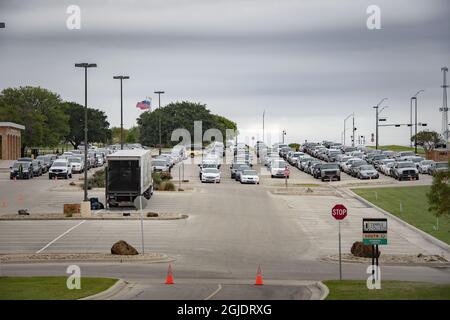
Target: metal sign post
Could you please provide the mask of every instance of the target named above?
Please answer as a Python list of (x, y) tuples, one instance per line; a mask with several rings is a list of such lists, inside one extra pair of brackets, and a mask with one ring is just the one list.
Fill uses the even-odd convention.
[(333, 218), (334, 217), (337, 221), (338, 219), (338, 234), (339, 254), (339, 279), (342, 280), (342, 273), (341, 252), (341, 220), (345, 219), (347, 215), (347, 209), (344, 205), (340, 204), (338, 204), (333, 207), (331, 213)]
[(379, 262), (379, 245), (387, 245), (387, 218), (363, 218), (363, 223), (362, 227), (363, 235), (363, 244), (372, 246), (372, 282), (375, 283), (379, 276), (378, 274)]
[(141, 238), (142, 254), (146, 253), (145, 252), (144, 241), (144, 233), (143, 214), (143, 209), (147, 206), (147, 202), (145, 198), (143, 196), (139, 196), (134, 200), (134, 204), (138, 211), (139, 210), (140, 210), (141, 226)]

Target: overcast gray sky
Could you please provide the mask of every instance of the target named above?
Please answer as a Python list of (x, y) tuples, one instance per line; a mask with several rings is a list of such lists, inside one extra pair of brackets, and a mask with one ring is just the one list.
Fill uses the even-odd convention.
[[(112, 125), (119, 126), (120, 116), (119, 83), (111, 77), (116, 74), (125, 74), (131, 77), (124, 85), (125, 127), (133, 126), (140, 112), (135, 103), (151, 95), (155, 107), (158, 99), (152, 92), (158, 89), (165, 90), (162, 105), (179, 99), (205, 103), (212, 111), (236, 121), (243, 132), (251, 136), (260, 137), (262, 133), (262, 112), (266, 110), (266, 133), (271, 131), (275, 139), (286, 128), (288, 142), (329, 139), (340, 141), (344, 118), (354, 111), (359, 134), (369, 136), (375, 129), (373, 105), (386, 96), (389, 107), (383, 112), (390, 122), (405, 123), (409, 121), (409, 98), (420, 89), (426, 89), (419, 97), (419, 121), (428, 123), (428, 129), (441, 131), (441, 115), (438, 110), (442, 103), (442, 81), (441, 66), (450, 66), (450, 0), (294, 0), (200, 0), (50, 1), (0, 0), (0, 20), (7, 23), (6, 29), (0, 29), (0, 89), (12, 86), (38, 85), (59, 93), (66, 100), (84, 103), (83, 71), (74, 67), (74, 62), (96, 62), (99, 68), (89, 71), (89, 105), (106, 111)], [(409, 144), (409, 128), (381, 128), (380, 144), (394, 143)], [(367, 7), (373, 4), (381, 8), (381, 30), (370, 30), (366, 27)], [(81, 10), (81, 30), (69, 30), (66, 26), (68, 5), (78, 5)]]

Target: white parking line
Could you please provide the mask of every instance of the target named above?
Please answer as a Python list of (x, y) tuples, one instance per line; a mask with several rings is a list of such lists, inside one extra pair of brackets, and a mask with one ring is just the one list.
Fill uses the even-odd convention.
[(51, 245), (64, 236), (79, 226), (85, 222), (86, 222), (86, 220), (82, 220), (81, 222), (74, 226), (69, 229), (54, 239), (42, 248), (36, 252), (37, 254), (40, 253), (46, 249)]
[(218, 287), (218, 289), (217, 289), (212, 293), (203, 300), (208, 300), (212, 298), (214, 296), (222, 289), (222, 286), (219, 282)]

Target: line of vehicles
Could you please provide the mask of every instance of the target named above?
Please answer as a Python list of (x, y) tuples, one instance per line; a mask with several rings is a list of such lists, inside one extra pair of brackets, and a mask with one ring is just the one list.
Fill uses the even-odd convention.
[(435, 162), (431, 160), (427, 160), (411, 151), (405, 151), (395, 152), (391, 150), (377, 150), (364, 147), (352, 147), (328, 141), (324, 141), (320, 143), (306, 143), (302, 145), (300, 150), (293, 151), (287, 144), (275, 144), (270, 148), (265, 146), (263, 142), (257, 141), (257, 155), (260, 160), (270, 171), (272, 177), (289, 177), (287, 171), (283, 176), (282, 169), (283, 165), (287, 167), (287, 163), (323, 181), (341, 181), (341, 171), (359, 179), (378, 179), (381, 173), (399, 180), (419, 180), (419, 174), (434, 174), (439, 171), (448, 170), (448, 162)]
[(81, 173), (92, 168), (100, 167), (104, 165), (106, 156), (113, 151), (109, 150), (111, 149), (90, 147), (88, 152), (87, 163), (85, 163), (85, 156), (83, 151), (79, 149), (65, 152), (60, 155), (52, 154), (40, 155), (35, 158), (29, 157), (22, 157), (16, 160), (10, 168), (10, 179), (32, 179), (48, 173), (48, 179), (61, 178), (70, 179), (76, 173)]

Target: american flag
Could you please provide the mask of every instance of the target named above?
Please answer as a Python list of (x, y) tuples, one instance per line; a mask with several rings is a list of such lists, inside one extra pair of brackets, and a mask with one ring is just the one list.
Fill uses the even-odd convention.
[(151, 106), (151, 101), (150, 99), (146, 99), (146, 100), (141, 101), (136, 104), (136, 108), (138, 108), (142, 110), (150, 110)]

